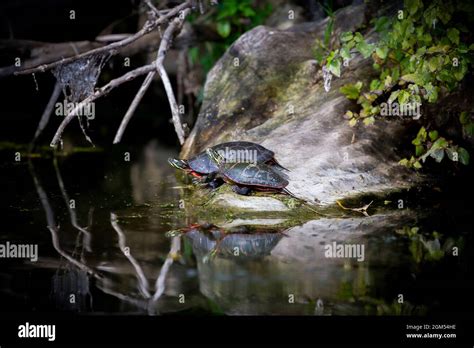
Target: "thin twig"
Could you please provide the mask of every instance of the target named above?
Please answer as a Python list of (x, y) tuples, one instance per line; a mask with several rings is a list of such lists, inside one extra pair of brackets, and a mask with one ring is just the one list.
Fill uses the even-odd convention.
[(40, 135), (48, 123), (54, 108), (54, 106), (60, 95), (61, 91), (61, 86), (59, 82), (56, 82), (53, 92), (47, 105), (45, 108), (38, 125), (33, 139), (32, 141), (33, 145), (37, 139)]
[(157, 57), (156, 62), (157, 69), (162, 81), (166, 91), (170, 106), (172, 114), (172, 118), (173, 122), (179, 141), (181, 145), (183, 144), (185, 139), (185, 134), (181, 122), (179, 115), (178, 106), (174, 94), (171, 83), (168, 76), (163, 64), (165, 56), (171, 40), (172, 35), (176, 29), (181, 27), (185, 17), (189, 14), (190, 10), (187, 9), (183, 11), (182, 18), (177, 18), (169, 25), (164, 34), (161, 42)]
[(169, 12), (153, 21), (146, 21), (143, 27), (136, 33), (120, 41), (117, 41), (105, 46), (94, 49), (83, 53), (50, 63), (41, 65), (33, 68), (22, 70), (14, 72), (14, 75), (22, 75), (40, 72), (44, 72), (60, 65), (67, 64), (79, 59), (93, 55), (100, 54), (107, 52), (113, 55), (117, 53), (118, 49), (128, 45), (132, 43), (141, 37), (149, 33), (159, 25), (166, 22), (172, 17), (184, 10), (189, 8), (191, 5), (190, 1), (186, 1), (170, 10)]
[(364, 216), (369, 217), (367, 210), (373, 202), (373, 199), (371, 202), (359, 208), (349, 208), (344, 206), (340, 201), (336, 201), (336, 202), (342, 209), (347, 210), (358, 212), (363, 214)]
[(56, 157), (55, 159), (54, 157), (53, 162), (59, 186), (70, 216), (71, 225), (79, 231), (84, 234), (84, 238), (85, 246), (86, 250), (90, 252), (91, 250), (90, 242), (91, 240), (91, 236), (90, 232), (80, 226), (79, 225), (75, 208), (72, 208), (70, 204), (70, 200), (65, 187), (59, 168)]
[(174, 259), (179, 252), (181, 248), (181, 240), (180, 235), (172, 239), (171, 243), (171, 247), (167, 257), (161, 269), (155, 285), (156, 291), (153, 297), (153, 302), (155, 302), (161, 297), (165, 290), (165, 280), (170, 268), (173, 263)]
[(121, 141), (123, 133), (140, 102), (154, 78), (156, 74), (156, 71), (153, 71), (148, 74), (139, 90), (135, 96), (124, 117), (123, 118), (118, 130), (114, 139), (113, 144), (117, 144)]
[(110, 221), (112, 226), (117, 233), (119, 238), (119, 245), (121, 250), (130, 262), (134, 268), (136, 272), (137, 278), (139, 285), (139, 289), (142, 293), (145, 298), (150, 298), (151, 296), (148, 290), (149, 284), (147, 279), (140, 265), (136, 260), (131, 254), (129, 250), (127, 253), (125, 249), (126, 247), (126, 240), (125, 235), (122, 230), (118, 223), (117, 217), (114, 213), (110, 213)]
[(150, 0), (146, 0), (144, 1), (147, 6), (159, 17), (163, 16), (162, 15), (158, 9), (152, 4)]
[[(124, 132), (129, 122), (140, 102), (154, 78), (157, 71), (151, 71), (147, 76), (139, 90), (135, 96), (120, 125), (113, 142), (115, 145), (121, 141)], [(160, 71), (160, 65), (163, 66), (164, 59), (172, 37), (175, 31), (181, 27), (185, 18), (189, 13), (190, 9), (186, 9), (180, 17), (174, 19), (174, 20), (166, 29), (161, 41), (156, 60), (157, 70)], [(169, 79), (163, 67), (164, 74), (168, 82), (168, 84), (163, 80), (172, 112), (173, 121), (180, 143), (183, 144), (184, 140), (184, 133), (179, 116), (177, 103), (173, 93)], [(162, 73), (159, 75), (163, 78)], [(167, 87), (171, 88), (169, 91)]]

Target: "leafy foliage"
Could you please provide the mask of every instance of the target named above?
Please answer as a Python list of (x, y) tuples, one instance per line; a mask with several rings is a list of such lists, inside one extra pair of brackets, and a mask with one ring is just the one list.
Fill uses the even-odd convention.
[[(345, 32), (340, 35), (340, 47), (330, 51), (318, 41), (315, 50), (316, 59), (334, 75), (339, 77), (343, 68), (356, 52), (366, 58), (372, 57), (374, 70), (380, 75), (364, 88), (361, 82), (345, 85), (339, 89), (348, 99), (355, 100), (359, 107), (357, 112), (348, 111), (345, 115), (352, 127), (361, 121), (366, 125), (372, 124), (381, 113), (381, 103), (404, 105), (419, 105), (437, 102), (441, 94), (447, 94), (453, 91), (463, 79), (474, 64), (473, 52), (474, 44), (469, 45), (462, 39), (469, 36), (469, 28), (460, 21), (452, 18), (462, 18), (467, 15), (469, 21), (474, 13), (474, 5), (438, 0), (424, 4), (422, 0), (405, 0), (404, 9), (392, 18), (382, 17), (375, 19), (372, 23), (379, 36), (378, 42), (368, 42), (360, 32)], [(470, 156), (465, 149), (440, 136), (436, 130), (427, 131), (423, 126), (413, 141), (415, 148), (415, 155), (409, 159), (403, 159), (400, 164), (419, 169), (427, 158), (432, 157), (439, 163), (446, 155), (450, 159), (468, 165)], [(474, 124), (464, 111), (459, 118), (465, 135), (472, 136), (474, 132)]]
[[(210, 12), (210, 15), (206, 16), (204, 24), (214, 27), (216, 31), (222, 40), (218, 42), (206, 42), (202, 45), (189, 49), (190, 58), (193, 64), (199, 63), (203, 68), (206, 73), (222, 55), (225, 51), (240, 35), (254, 27), (263, 23), (272, 10), (270, 4), (266, 4), (257, 6), (253, 0), (227, 0), (220, 1), (216, 8)], [(195, 21), (197, 17), (190, 17), (191, 22)]]

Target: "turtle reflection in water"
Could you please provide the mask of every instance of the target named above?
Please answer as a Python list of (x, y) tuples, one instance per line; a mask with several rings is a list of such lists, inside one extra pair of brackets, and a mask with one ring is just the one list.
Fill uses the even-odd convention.
[[(244, 141), (233, 141), (219, 144), (210, 148), (224, 157), (226, 161), (237, 163), (237, 162), (244, 163), (252, 162), (259, 163), (264, 163), (276, 169), (283, 170), (287, 170), (278, 163), (274, 157), (274, 152), (258, 144)], [(189, 160), (170, 158), (168, 160), (169, 164), (175, 168), (182, 170), (191, 175), (195, 178), (195, 183), (201, 183), (206, 184), (213, 188), (220, 186), (223, 182), (221, 178), (217, 178), (218, 166), (210, 157), (207, 151), (203, 151)]]
[(181, 234), (191, 241), (193, 250), (196, 255), (205, 255), (203, 261), (207, 261), (211, 257), (218, 255), (224, 258), (240, 257), (253, 258), (259, 258), (269, 255), (273, 249), (285, 234), (266, 227), (245, 225), (238, 226), (226, 229), (210, 224), (193, 224), (186, 228), (176, 231), (171, 231), (169, 235)]

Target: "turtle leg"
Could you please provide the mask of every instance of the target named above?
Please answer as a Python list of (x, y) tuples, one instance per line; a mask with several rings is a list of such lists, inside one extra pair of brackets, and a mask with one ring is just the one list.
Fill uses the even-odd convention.
[(215, 179), (209, 182), (208, 185), (211, 189), (215, 189), (221, 186), (224, 182), (221, 178), (215, 178)]
[(248, 187), (242, 187), (237, 185), (233, 185), (235, 186), (232, 186), (232, 190), (236, 193), (242, 195), (249, 195), (251, 191), (252, 190)]

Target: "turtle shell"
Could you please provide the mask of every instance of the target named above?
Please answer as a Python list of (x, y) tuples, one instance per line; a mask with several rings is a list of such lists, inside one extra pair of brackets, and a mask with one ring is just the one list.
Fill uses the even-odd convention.
[(188, 164), (189, 168), (198, 173), (205, 174), (209, 174), (214, 173), (218, 171), (218, 167), (216, 163), (210, 158), (206, 152), (203, 152), (188, 160)]
[(225, 258), (235, 258), (235, 248), (238, 248), (240, 255), (253, 258), (258, 257), (262, 257), (270, 254), (272, 250), (278, 243), (282, 236), (280, 233), (258, 233), (254, 234), (238, 233), (230, 233), (228, 234), (218, 231), (212, 235), (206, 234), (197, 229), (194, 229), (185, 235), (191, 242), (195, 253), (200, 254), (205, 254), (215, 249), (217, 249), (219, 255)]
[(284, 189), (289, 183), (284, 177), (267, 165), (262, 163), (253, 164), (241, 163), (234, 163), (232, 164), (224, 164), (221, 168), (222, 175), (228, 180), (238, 185), (247, 186), (256, 186), (271, 189)]
[[(273, 159), (275, 153), (258, 144), (244, 141), (236, 141), (234, 142), (228, 142), (219, 144), (210, 148), (221, 154), (227, 162), (238, 162), (246, 164), (248, 162), (264, 163)], [(188, 160), (188, 165), (193, 171), (204, 174), (210, 174), (218, 171), (218, 166), (208, 155), (205, 151)]]

